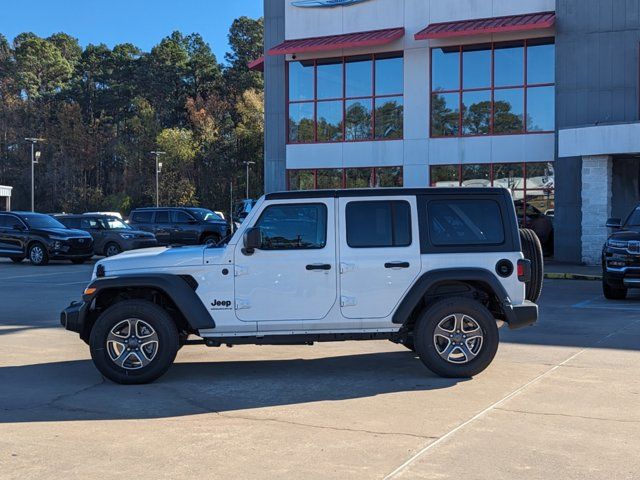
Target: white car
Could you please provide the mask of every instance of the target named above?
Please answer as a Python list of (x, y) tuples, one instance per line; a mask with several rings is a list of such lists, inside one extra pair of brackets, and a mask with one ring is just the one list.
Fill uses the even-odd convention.
[(227, 245), (220, 247), (199, 246), (126, 252), (98, 262), (82, 299), (62, 312), (61, 323), (89, 344), (93, 361), (102, 374), (118, 383), (142, 383), (155, 380), (169, 368), (181, 346), (200, 342), (212, 347), (239, 344), (311, 344), (315, 342), (349, 340), (390, 340), (416, 351), (427, 368), (445, 377), (471, 377), (489, 366), (499, 345), (498, 326), (504, 323), (515, 329), (535, 323), (538, 316), (537, 300), (542, 280), (541, 249), (532, 231), (519, 231), (513, 202), (506, 188), (343, 190), (273, 193), (260, 199)]

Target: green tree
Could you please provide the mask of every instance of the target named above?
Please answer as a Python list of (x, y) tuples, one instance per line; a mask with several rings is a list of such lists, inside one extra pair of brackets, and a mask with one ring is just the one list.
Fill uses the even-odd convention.
[(229, 65), (225, 72), (226, 81), (225, 86), (235, 95), (240, 95), (248, 89), (263, 90), (263, 76), (258, 72), (253, 72), (248, 69), (248, 64), (263, 55), (263, 18), (255, 20), (244, 16), (234, 20), (229, 32), (228, 38), (231, 51), (224, 56)]

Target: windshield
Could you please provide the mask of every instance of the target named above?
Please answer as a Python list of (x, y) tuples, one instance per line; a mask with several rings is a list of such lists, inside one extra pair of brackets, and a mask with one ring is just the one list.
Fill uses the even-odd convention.
[(106, 229), (110, 230), (115, 229), (129, 229), (133, 228), (131, 227), (119, 219), (115, 217), (111, 217), (103, 219), (103, 223)]
[(21, 217), (30, 228), (38, 229), (43, 228), (55, 228), (64, 229), (68, 228), (61, 223), (48, 215), (42, 215), (34, 214), (30, 215), (25, 215)]
[(219, 215), (207, 209), (197, 208), (193, 208), (188, 211), (193, 214), (196, 218), (202, 221), (208, 222), (213, 221), (220, 221), (223, 219)]
[(640, 208), (636, 208), (631, 214), (628, 219), (625, 226), (636, 227), (640, 226)]

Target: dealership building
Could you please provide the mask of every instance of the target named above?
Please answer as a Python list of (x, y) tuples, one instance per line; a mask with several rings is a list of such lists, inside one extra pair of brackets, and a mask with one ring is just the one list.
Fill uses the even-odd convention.
[(632, 0), (265, 0), (265, 57), (251, 65), (265, 71), (265, 191), (332, 188), (458, 186), (500, 186), (511, 190), (521, 224), (533, 227), (544, 221), (550, 225), (544, 240), (560, 261), (596, 264), (608, 231), (604, 225), (608, 216), (624, 217), (640, 199), (639, 49), (640, 41), (640, 2)]

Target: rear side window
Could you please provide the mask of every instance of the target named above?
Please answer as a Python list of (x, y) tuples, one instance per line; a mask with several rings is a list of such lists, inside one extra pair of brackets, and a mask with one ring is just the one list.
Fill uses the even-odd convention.
[(155, 215), (154, 223), (170, 223), (170, 212), (168, 211), (157, 211)]
[(99, 223), (97, 219), (95, 218), (82, 218), (81, 221), (80, 225), (82, 229), (95, 229), (99, 228)]
[(7, 215), (0, 215), (0, 228), (12, 228), (13, 224), (18, 222), (11, 221), (15, 219)]
[(347, 243), (351, 248), (369, 248), (402, 247), (411, 245), (411, 212), (409, 203), (405, 201), (365, 201), (361, 202), (349, 202), (346, 207), (346, 221)]
[(265, 209), (255, 226), (261, 228), (262, 238), (261, 250), (315, 249), (324, 248), (326, 244), (327, 224), (327, 207), (323, 204), (297, 204), (295, 205), (272, 205)]
[(499, 204), (493, 200), (474, 199), (474, 200), (453, 199), (445, 200), (430, 201), (427, 206), (430, 241), (435, 246), (468, 245), (498, 245), (504, 243), (505, 239), (504, 228)]
[(133, 221), (137, 223), (151, 223), (153, 214), (154, 213), (149, 211), (146, 211), (142, 212), (134, 212), (132, 215), (132, 221)]
[(59, 221), (64, 224), (67, 228), (71, 228), (75, 229), (80, 228), (80, 219), (76, 218), (58, 218)]

